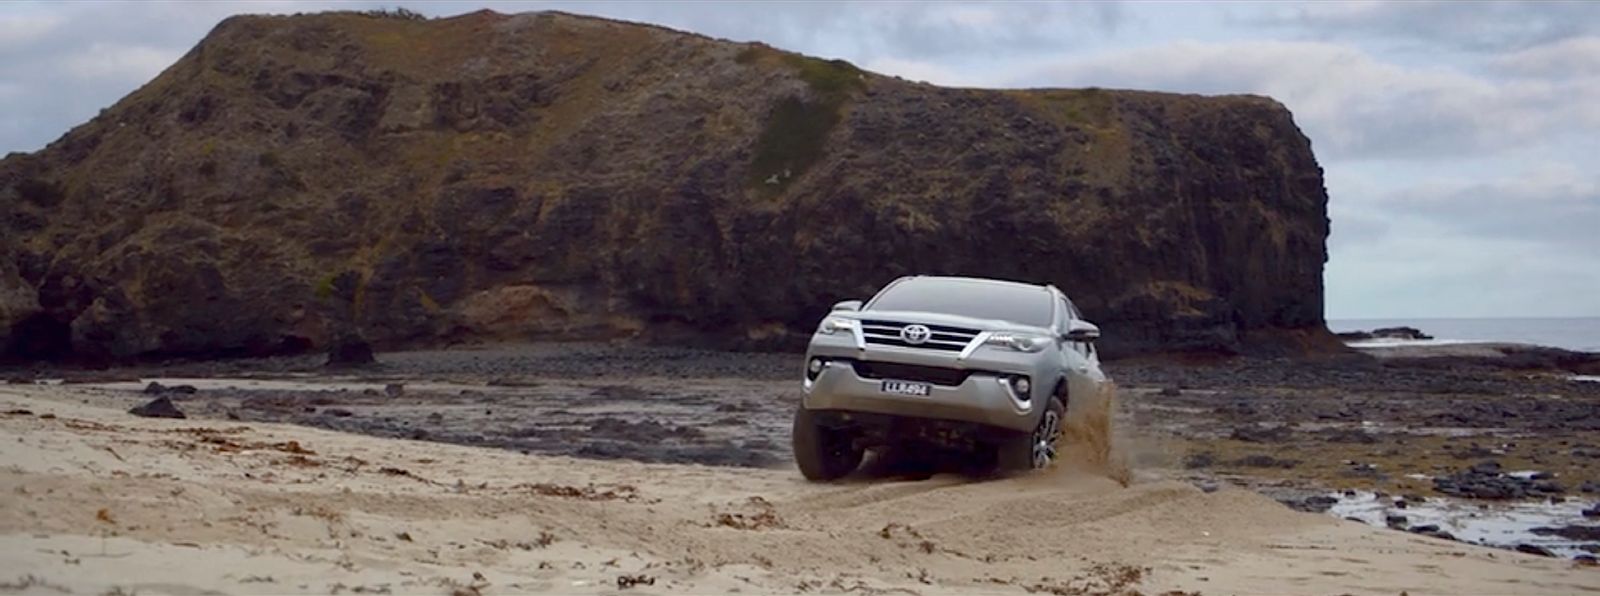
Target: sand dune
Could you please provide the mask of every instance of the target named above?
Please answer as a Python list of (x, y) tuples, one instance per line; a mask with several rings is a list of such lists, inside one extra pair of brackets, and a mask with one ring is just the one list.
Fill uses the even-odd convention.
[(793, 471), (592, 461), (336, 433), (292, 426), (135, 418), (120, 411), (83, 404), (71, 387), (0, 387), (0, 459), (0, 592), (99, 594), (120, 588), (124, 593), (427, 593), (438, 594), (581, 593), (1052, 593), (1061, 594), (1197, 592), (1207, 594), (1565, 594), (1600, 592), (1600, 572), (1559, 561), (1420, 537), (1293, 511), (1250, 492), (1226, 489), (1209, 494), (1182, 483), (1139, 477), (1127, 487), (1098, 475), (1069, 470), (983, 482), (940, 476), (918, 482), (874, 477), (831, 486), (807, 484)]

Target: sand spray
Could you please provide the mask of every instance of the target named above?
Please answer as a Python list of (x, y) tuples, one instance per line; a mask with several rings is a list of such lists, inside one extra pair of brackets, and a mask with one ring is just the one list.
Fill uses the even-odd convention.
[(1062, 432), (1060, 467), (1066, 470), (1081, 471), (1105, 476), (1127, 487), (1133, 481), (1133, 472), (1128, 459), (1133, 448), (1133, 435), (1125, 429), (1119, 433), (1117, 418), (1118, 394), (1115, 383), (1107, 380), (1096, 394), (1082, 397), (1072, 396), (1068, 405)]

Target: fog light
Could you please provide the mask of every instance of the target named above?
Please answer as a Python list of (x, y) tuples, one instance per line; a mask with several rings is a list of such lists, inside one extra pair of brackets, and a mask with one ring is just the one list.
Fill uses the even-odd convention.
[(1014, 377), (1012, 381), (1012, 387), (1021, 399), (1026, 399), (1030, 396), (1031, 384), (1027, 377)]
[(825, 366), (825, 361), (820, 358), (812, 358), (807, 364), (805, 376), (808, 381), (812, 381), (816, 380)]

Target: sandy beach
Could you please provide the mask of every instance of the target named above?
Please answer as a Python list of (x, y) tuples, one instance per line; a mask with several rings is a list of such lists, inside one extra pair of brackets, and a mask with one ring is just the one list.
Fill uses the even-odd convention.
[(572, 593), (885, 593), (1222, 594), (1567, 594), (1600, 592), (1600, 573), (1573, 563), (1397, 532), (1289, 509), (1253, 492), (1225, 487), (1209, 493), (1186, 483), (1142, 474), (1127, 488), (1089, 470), (1069, 469), (983, 482), (941, 475), (918, 481), (868, 477), (835, 485), (808, 485), (793, 470), (600, 461), (352, 434), (272, 423), (145, 419), (97, 404), (82, 388), (10, 385), (0, 392), (0, 565), (4, 591), (27, 593), (418, 593), (451, 594)]

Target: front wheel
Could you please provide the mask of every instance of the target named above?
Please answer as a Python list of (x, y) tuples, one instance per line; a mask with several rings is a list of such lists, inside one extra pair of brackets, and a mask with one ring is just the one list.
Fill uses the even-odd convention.
[(1009, 470), (1043, 469), (1048, 467), (1057, 459), (1065, 408), (1059, 398), (1052, 397), (1035, 428), (1031, 433), (1015, 437), (999, 446), (998, 462), (1002, 468)]
[(799, 407), (795, 414), (792, 433), (792, 447), (795, 461), (804, 477), (812, 481), (829, 481), (838, 479), (854, 471), (862, 461), (863, 451), (855, 447), (852, 437), (846, 432), (825, 427), (817, 423), (809, 410)]

